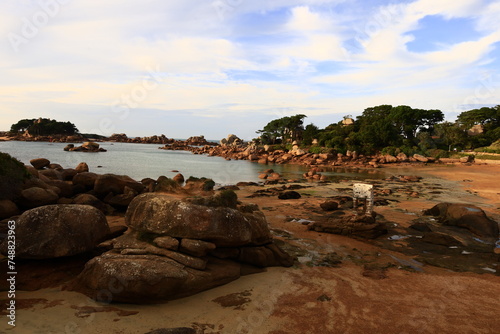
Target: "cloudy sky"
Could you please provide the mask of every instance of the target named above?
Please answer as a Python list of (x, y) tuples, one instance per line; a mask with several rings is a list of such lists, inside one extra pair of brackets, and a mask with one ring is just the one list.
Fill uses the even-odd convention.
[(359, 115), (367, 107), (384, 104), (440, 109), (453, 121), (458, 113), (479, 106), (500, 104), (500, 0), (423, 0), (403, 1), (369, 0), (133, 0), (1, 0), (0, 8), (0, 130), (7, 130), (20, 119), (44, 117), (73, 122), (81, 131), (109, 135), (119, 131), (135, 137), (164, 133), (167, 137), (180, 138), (203, 134), (209, 139), (219, 139), (231, 132), (250, 140), (269, 120), (300, 113), (308, 115), (306, 121), (322, 127), (341, 120), (344, 115)]

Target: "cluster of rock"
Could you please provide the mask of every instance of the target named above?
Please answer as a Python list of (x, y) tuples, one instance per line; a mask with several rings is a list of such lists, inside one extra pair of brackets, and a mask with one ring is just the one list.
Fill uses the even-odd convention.
[[(89, 261), (80, 275), (67, 288), (86, 293), (97, 300), (138, 303), (147, 303), (172, 299), (190, 295), (232, 281), (245, 274), (258, 272), (269, 266), (292, 266), (294, 259), (274, 244), (266, 219), (256, 205), (242, 205), (232, 190), (221, 191), (214, 195), (214, 183), (211, 179), (190, 177), (185, 181), (178, 176), (175, 180), (162, 176), (156, 180), (146, 179), (139, 182), (125, 176), (110, 174), (97, 174), (89, 172), (87, 164), (81, 163), (75, 168), (65, 169), (43, 158), (33, 159), (27, 168), (31, 176), (19, 186), (18, 196), (0, 201), (0, 219), (6, 218), (1, 225), (1, 232), (5, 233), (8, 220), (16, 220), (16, 258), (40, 260), (72, 256), (98, 250), (107, 251)], [(116, 210), (126, 211), (125, 220), (127, 226), (110, 229), (105, 215)], [(2, 241), (0, 251), (4, 254), (8, 253), (7, 241)], [(120, 289), (110, 289), (109, 282), (120, 282)]]
[(267, 169), (259, 174), (259, 178), (264, 180), (271, 181), (276, 181), (281, 179), (281, 175), (273, 170), (274, 169)]
[(217, 143), (209, 142), (207, 141), (203, 135), (199, 135), (201, 136), (193, 136), (188, 138), (185, 142), (186, 145), (197, 146), (212, 145), (217, 145)]
[(61, 135), (39, 136), (25, 136), (20, 134), (12, 135), (8, 131), (6, 136), (10, 137), (10, 140), (21, 141), (49, 142), (73, 143), (78, 143), (83, 142), (88, 139), (84, 137), (84, 136), (80, 134), (70, 135)]
[(440, 203), (427, 210), (424, 210), (423, 215), (411, 221), (409, 227), (395, 226), (390, 228), (391, 237), (385, 238), (380, 238), (375, 242), (383, 247), (412, 256), (419, 262), (458, 271), (470, 271), (479, 273), (494, 272), (498, 268), (491, 268), (491, 264), (497, 263), (500, 252), (499, 230), (498, 223), (488, 217), (482, 209), (473, 205), (458, 203)]
[(191, 295), (210, 288), (227, 283), (240, 277), (250, 265), (259, 267), (278, 266), (291, 266), (295, 260), (274, 244), (264, 215), (254, 205), (238, 205), (234, 192), (224, 192), (211, 197), (181, 199), (168, 194), (143, 194), (134, 199), (126, 213), (126, 223), (129, 228), (128, 233), (109, 242), (111, 250), (90, 261), (71, 288), (83, 292), (97, 300), (110, 297), (100, 292), (109, 288), (110, 279), (121, 283), (120, 289), (112, 293), (112, 301), (134, 303), (145, 303), (167, 300)]
[[(8, 218), (16, 215), (25, 210), (41, 206), (53, 204), (78, 204), (94, 206), (105, 214), (111, 214), (116, 211), (124, 211), (135, 197), (141, 193), (148, 192), (174, 191), (185, 194), (195, 192), (211, 191), (215, 184), (212, 180), (203, 178), (199, 179), (191, 177), (185, 180), (181, 173), (171, 179), (161, 175), (157, 180), (146, 178), (139, 182), (125, 175), (91, 173), (87, 164), (83, 162), (74, 168), (63, 168), (60, 164), (51, 163), (48, 159), (40, 158), (30, 160), (31, 166), (25, 166), (30, 175), (24, 182), (18, 184), (9, 198), (0, 199), (0, 219)], [(185, 187), (181, 186), (185, 182)]]
[(303, 174), (303, 177), (308, 180), (319, 181), (327, 181), (328, 179), (329, 178), (325, 175), (322, 175), (321, 172), (323, 172), (323, 169), (317, 167), (313, 167), (307, 172)]
[(241, 145), (239, 141), (235, 140), (232, 145), (228, 139), (235, 135), (231, 135), (221, 141), (221, 145), (215, 147), (206, 145), (202, 147), (184, 146), (176, 145), (178, 146), (169, 145), (167, 149), (188, 150), (195, 154), (206, 154), (210, 156), (217, 156), (225, 158), (227, 160), (248, 160), (264, 164), (270, 163), (283, 164), (297, 164), (313, 166), (337, 166), (378, 167), (382, 164), (395, 163), (426, 163), (435, 162), (435, 158), (426, 157), (416, 154), (410, 157), (403, 153), (398, 154), (397, 156), (387, 155), (366, 156), (353, 152), (349, 151), (345, 154), (339, 153), (310, 153), (296, 145), (293, 146), (292, 150), (282, 150), (278, 149), (274, 150), (267, 145), (261, 146), (250, 144), (246, 146)]
[(121, 134), (113, 134), (108, 138), (105, 140), (114, 142), (135, 143), (160, 144), (165, 144), (174, 142), (176, 140), (167, 138), (164, 134), (160, 135), (155, 135), (147, 137), (138, 137), (130, 138), (125, 134), (123, 133), (119, 133)]
[(229, 134), (227, 137), (220, 140), (220, 144), (221, 146), (234, 147), (239, 147), (244, 145), (244, 142), (240, 138), (233, 134)]
[(85, 142), (80, 146), (76, 146), (73, 144), (69, 144), (65, 146), (63, 150), (66, 151), (88, 152), (106, 152), (107, 150), (101, 147), (98, 143), (94, 142)]
[(55, 164), (44, 158), (30, 160), (31, 166), (25, 166), (30, 175), (15, 191), (16, 195), (9, 199), (2, 202), (0, 209), (0, 219), (7, 218), (24, 210), (51, 204), (87, 204), (95, 207), (104, 213), (111, 213), (115, 210), (121, 210), (127, 207), (131, 200), (147, 188), (143, 184), (134, 180), (127, 176), (108, 174), (99, 175), (95, 173), (91, 173), (87, 164), (82, 162), (76, 168), (63, 168), (60, 164)]
[(208, 147), (212, 147), (217, 145), (217, 143), (207, 141), (203, 136), (194, 136), (184, 140), (174, 140), (170, 142), (165, 144), (166, 145), (158, 149), (171, 150), (180, 150), (191, 151), (196, 148), (201, 146)]

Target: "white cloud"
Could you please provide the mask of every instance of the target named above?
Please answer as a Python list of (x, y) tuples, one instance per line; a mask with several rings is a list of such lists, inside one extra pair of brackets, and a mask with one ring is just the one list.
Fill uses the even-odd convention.
[[(86, 116), (90, 115), (97, 121), (104, 117), (118, 117), (112, 110), (114, 103), (139, 88), (152, 68), (161, 79), (161, 85), (147, 91), (147, 96), (130, 111), (131, 118), (126, 121), (116, 120), (116, 126), (131, 126), (136, 132), (139, 127), (143, 135), (151, 135), (145, 121), (163, 113), (184, 113), (201, 117), (220, 119), (251, 114), (257, 116), (299, 112), (311, 115), (359, 113), (368, 106), (384, 103), (414, 105), (418, 107), (445, 107), (464, 99), (478, 71), (492, 60), (491, 52), (500, 39), (498, 19), (500, 6), (497, 0), (486, 5), (481, 0), (419, 0), (409, 3), (389, 4), (376, 8), (355, 7), (348, 1), (324, 0), (222, 1), (224, 11), (216, 7), (217, 1), (200, 2), (195, 0), (126, 2), (115, 0), (103, 1), (69, 1), (36, 35), (14, 52), (7, 39), (0, 40), (0, 129), (5, 129), (20, 118), (44, 116), (85, 123), (88, 128), (94, 127)], [(437, 51), (423, 53), (411, 52), (406, 47), (412, 38), (408, 33), (417, 28), (420, 21), (428, 15), (440, 15), (446, 18), (469, 18), (475, 20), (482, 36), (474, 41), (440, 46)], [(29, 19), (41, 9), (36, 2), (0, 2), (0, 33), (5, 37), (10, 32), (21, 32), (24, 17)], [(364, 47), (349, 51), (345, 49), (348, 40), (357, 38)], [(258, 29), (252, 26), (253, 20), (267, 22), (265, 26)], [(139, 113), (135, 123), (130, 120)]]
[(310, 8), (306, 6), (300, 6), (292, 9), (292, 16), (290, 20), (287, 24), (288, 29), (297, 31), (301, 32), (310, 31), (321, 31), (328, 30), (332, 28), (332, 24), (328, 20), (317, 13), (311, 12)]
[(421, 17), (428, 15), (442, 15), (447, 18), (468, 17), (478, 12), (482, 7), (484, 3), (484, 0), (438, 0), (440, 1), (432, 0), (418, 0), (408, 6), (408, 12)]

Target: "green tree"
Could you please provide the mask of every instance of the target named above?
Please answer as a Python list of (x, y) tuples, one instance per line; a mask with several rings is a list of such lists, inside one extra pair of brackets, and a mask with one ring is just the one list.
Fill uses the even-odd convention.
[(467, 128), (470, 128), (475, 125), (479, 124), (485, 126), (483, 127), (495, 128), (500, 126), (500, 104), (495, 107), (484, 107), (479, 109), (475, 109), (463, 112), (457, 116), (457, 122), (463, 125)]
[(408, 106), (404, 106), (393, 107), (390, 112), (390, 119), (392, 120), (393, 124), (404, 138), (413, 141), (416, 137), (417, 133), (423, 131), (428, 132), (432, 131), (433, 126), (444, 119), (444, 114), (439, 110), (434, 110), (414, 109)]
[(346, 126), (343, 125), (342, 121), (331, 124), (326, 127), (319, 135), (319, 144), (326, 147), (331, 148), (340, 153), (345, 153), (348, 149), (352, 149), (356, 150), (355, 147), (357, 145), (357, 141), (352, 138), (350, 134), (355, 132), (356, 128), (354, 125)]
[(456, 123), (448, 122), (441, 122), (443, 123), (436, 124), (434, 128), (434, 134), (438, 137), (437, 142), (441, 146), (449, 151), (457, 147), (464, 148), (468, 141), (467, 134), (465, 130)]
[(10, 131), (13, 133), (23, 133), (27, 130), (31, 135), (39, 136), (60, 135), (72, 135), (79, 132), (75, 125), (70, 122), (57, 122), (59, 121), (43, 118), (37, 119), (24, 119), (12, 125)]
[(483, 133), (471, 136), (468, 139), (468, 147), (473, 148), (477, 147), (488, 146), (500, 138), (500, 105), (493, 107), (484, 107), (479, 109), (475, 109), (463, 112), (457, 116), (457, 123), (461, 125), (465, 131), (476, 125), (482, 125)]
[(351, 142), (357, 142), (362, 148), (363, 153), (374, 153), (376, 151), (388, 146), (400, 146), (402, 143), (402, 138), (399, 130), (394, 124), (391, 113), (393, 107), (390, 105), (379, 105), (381, 106), (372, 107), (365, 109), (361, 116), (358, 116), (356, 120), (356, 133), (351, 134), (350, 137)]
[(35, 119), (23, 119), (12, 125), (10, 131), (14, 133), (24, 132), (34, 123)]
[(312, 124), (307, 125), (304, 130), (302, 134), (302, 138), (304, 146), (305, 145), (311, 145), (313, 140), (318, 138), (318, 137), (321, 132), (319, 128), (315, 125), (311, 123)]
[(289, 116), (278, 119), (273, 120), (270, 122), (261, 130), (256, 131), (260, 136), (263, 144), (275, 144), (280, 141), (285, 143), (286, 142), (290, 142), (301, 139), (304, 129), (303, 124), (303, 120), (308, 116), (301, 114), (293, 116)]

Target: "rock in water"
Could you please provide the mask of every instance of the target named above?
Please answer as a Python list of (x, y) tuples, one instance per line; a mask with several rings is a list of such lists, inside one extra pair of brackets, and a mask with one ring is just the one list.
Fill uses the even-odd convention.
[(272, 238), (263, 212), (257, 211), (250, 213), (227, 207), (213, 207), (195, 204), (173, 198), (169, 195), (145, 193), (136, 197), (130, 204), (126, 214), (126, 221), (127, 225), (137, 231), (152, 234), (159, 236), (166, 235), (176, 238), (198, 239), (214, 243), (218, 247), (234, 247), (248, 245), (262, 245), (271, 242)]
[[(109, 229), (105, 215), (95, 208), (87, 205), (48, 205), (29, 210), (22, 214), (16, 223), (16, 257), (20, 259), (45, 259), (76, 255), (92, 250), (103, 238), (109, 234)], [(0, 247), (3, 254), (7, 254), (7, 242), (3, 242)]]

